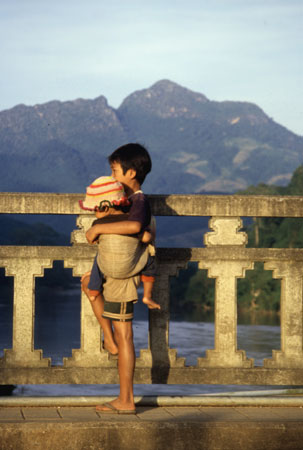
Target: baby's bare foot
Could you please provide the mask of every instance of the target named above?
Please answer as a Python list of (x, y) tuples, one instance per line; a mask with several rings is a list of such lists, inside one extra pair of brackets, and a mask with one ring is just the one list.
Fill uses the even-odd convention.
[(161, 306), (157, 303), (153, 301), (153, 300), (146, 297), (143, 297), (142, 302), (147, 305), (148, 308), (151, 309), (161, 309)]

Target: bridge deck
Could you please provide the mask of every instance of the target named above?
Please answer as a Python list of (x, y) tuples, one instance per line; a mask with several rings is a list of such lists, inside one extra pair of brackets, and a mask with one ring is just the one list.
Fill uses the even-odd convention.
[(103, 414), (95, 411), (94, 407), (90, 406), (70, 407), (71, 406), (58, 407), (0, 406), (0, 449), (38, 449), (49, 450), (63, 449), (84, 450), (89, 449), (158, 450), (169, 448), (176, 450), (194, 449), (223, 450), (278, 449), (290, 450), (303, 449), (303, 407), (299, 407), (206, 406), (173, 406), (164, 407), (138, 406), (136, 415)]

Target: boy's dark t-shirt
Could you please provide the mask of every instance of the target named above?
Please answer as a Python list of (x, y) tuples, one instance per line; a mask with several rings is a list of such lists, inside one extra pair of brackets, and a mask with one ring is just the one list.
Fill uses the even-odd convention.
[(151, 211), (149, 202), (145, 194), (139, 192), (132, 195), (129, 199), (131, 203), (128, 219), (127, 220), (133, 221), (137, 221), (141, 223), (141, 232), (145, 230), (149, 226), (151, 219)]

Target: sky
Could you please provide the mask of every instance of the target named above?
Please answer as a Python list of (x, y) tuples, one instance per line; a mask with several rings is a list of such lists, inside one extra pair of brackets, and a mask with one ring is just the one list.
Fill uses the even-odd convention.
[(127, 96), (138, 90), (145, 89), (162, 79), (168, 79), (196, 92), (202, 93), (210, 100), (222, 101), (227, 100), (253, 102), (263, 109), (269, 117), (299, 135), (303, 134), (303, 0), (297, 0), (126, 0), (0, 0), (0, 111), (11, 108), (19, 104), (33, 105), (55, 100), (65, 101), (80, 98), (92, 99), (104, 95), (112, 107), (117, 108)]

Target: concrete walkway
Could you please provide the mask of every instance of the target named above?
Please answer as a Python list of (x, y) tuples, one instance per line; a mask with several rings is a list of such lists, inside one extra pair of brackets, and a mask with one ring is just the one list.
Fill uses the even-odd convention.
[(160, 450), (164, 449), (183, 450), (207, 449), (212, 450), (268, 450), (277, 449), (290, 450), (303, 449), (303, 407), (297, 406), (138, 406), (136, 415), (107, 414), (96, 412), (94, 406), (0, 406), (0, 450), (58, 449), (89, 450), (101, 449), (108, 450)]

